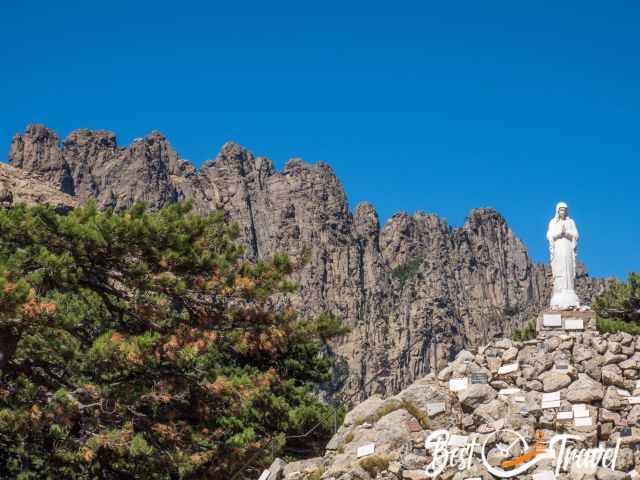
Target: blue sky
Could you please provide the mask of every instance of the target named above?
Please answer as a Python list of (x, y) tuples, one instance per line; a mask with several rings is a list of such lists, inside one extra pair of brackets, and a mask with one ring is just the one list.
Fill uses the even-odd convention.
[(546, 261), (545, 227), (557, 200), (567, 201), (583, 237), (579, 254), (593, 275), (625, 277), (628, 271), (640, 271), (640, 211), (638, 204), (640, 137), (640, 5), (636, 2), (344, 2), (54, 2), (4, 2), (0, 8), (0, 153), (5, 158), (12, 135), (31, 123), (46, 123), (63, 137), (77, 127), (114, 130), (123, 145), (155, 128), (163, 132), (182, 156), (198, 164), (214, 156), (224, 142), (232, 139), (281, 166), (291, 157), (328, 161), (342, 180), (352, 207), (364, 199), (374, 203), (383, 222), (395, 212), (423, 210), (441, 215), (458, 226), (472, 207), (492, 206), (502, 213), (536, 260)]

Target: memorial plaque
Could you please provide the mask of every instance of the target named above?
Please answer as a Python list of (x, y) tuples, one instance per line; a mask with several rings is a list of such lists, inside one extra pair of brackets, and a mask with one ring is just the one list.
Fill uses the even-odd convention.
[(496, 429), (492, 426), (488, 424), (483, 424), (478, 428), (478, 432), (481, 434), (486, 434), (494, 432)]
[(500, 395), (514, 395), (520, 392), (520, 389), (518, 388), (504, 388), (506, 389), (502, 389), (498, 392), (499, 394)]
[(464, 447), (467, 443), (469, 437), (468, 436), (458, 435), (451, 435), (448, 444), (449, 447), (460, 448), (460, 447)]
[(573, 406), (573, 414), (575, 418), (579, 418), (590, 417), (590, 413), (586, 405), (580, 404), (578, 404)]
[(593, 422), (591, 417), (581, 417), (579, 418), (574, 418), (574, 426), (579, 427), (592, 426)]
[(470, 375), (470, 383), (473, 384), (487, 384), (488, 382), (488, 374), (485, 372), (472, 372)]
[(514, 396), (514, 401), (522, 403), (522, 402), (526, 402), (526, 397), (522, 395), (518, 395)]
[(375, 452), (375, 445), (374, 443), (370, 443), (362, 446), (357, 449), (357, 458), (358, 458), (372, 454)]
[(268, 480), (268, 479), (270, 475), (270, 471), (268, 470), (264, 470), (260, 476), (258, 480)]
[(532, 476), (532, 480), (555, 480), (555, 476), (554, 472), (550, 470), (545, 470), (547, 471), (541, 471), (533, 474)]
[(582, 319), (565, 319), (564, 324), (564, 329), (567, 330), (584, 330), (584, 323)]
[(547, 409), (560, 408), (561, 404), (561, 403), (560, 399), (556, 401), (546, 401), (548, 402), (543, 401), (541, 404), (541, 408), (543, 409)]
[(543, 326), (546, 327), (562, 327), (562, 318), (561, 314), (544, 314), (543, 319)]
[(627, 398), (629, 404), (640, 404), (640, 397), (636, 396), (631, 396)]
[(555, 369), (558, 370), (568, 370), (569, 368), (569, 361), (567, 358), (561, 357), (555, 360)]
[(556, 419), (559, 420), (569, 420), (573, 418), (573, 413), (570, 409), (569, 411), (559, 411), (556, 416)]
[(555, 392), (547, 393), (542, 393), (542, 402), (559, 401), (561, 400), (561, 396), (559, 391)]
[(517, 371), (519, 368), (519, 364), (517, 361), (516, 363), (504, 365), (499, 368), (497, 373), (500, 375), (505, 374), (511, 373)]
[(428, 403), (426, 406), (427, 410), (427, 414), (430, 416), (434, 416), (438, 414), (446, 411), (446, 404), (443, 402), (434, 402), (432, 403)]
[(468, 380), (465, 376), (465, 378), (453, 378), (449, 380), (449, 387), (450, 391), (454, 392), (461, 391), (467, 388), (468, 384)]

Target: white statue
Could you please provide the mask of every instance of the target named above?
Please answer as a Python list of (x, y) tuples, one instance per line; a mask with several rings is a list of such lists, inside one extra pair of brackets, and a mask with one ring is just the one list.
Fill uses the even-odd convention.
[(555, 217), (550, 220), (547, 233), (547, 238), (549, 242), (551, 266), (553, 275), (553, 292), (550, 306), (554, 309), (564, 310), (579, 306), (579, 300), (574, 289), (576, 270), (576, 251), (579, 235), (575, 223), (568, 215), (568, 208), (565, 203), (561, 202), (556, 205)]

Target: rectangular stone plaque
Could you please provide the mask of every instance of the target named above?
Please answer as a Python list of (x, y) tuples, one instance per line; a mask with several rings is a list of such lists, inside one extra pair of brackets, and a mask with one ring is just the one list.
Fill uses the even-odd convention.
[(357, 458), (359, 458), (368, 455), (373, 454), (375, 450), (375, 445), (374, 443), (370, 443), (362, 446), (357, 449)]
[(561, 399), (560, 393), (558, 390), (557, 392), (545, 393), (542, 394), (542, 402), (560, 401)]
[(260, 476), (258, 480), (267, 480), (270, 474), (270, 471), (268, 470), (264, 470)]
[(594, 425), (591, 417), (582, 417), (580, 418), (574, 418), (574, 426), (579, 427), (590, 426)]
[(618, 388), (617, 391), (618, 395), (625, 397), (628, 397), (632, 394), (627, 390)]
[(533, 474), (532, 479), (533, 480), (555, 480), (555, 476), (554, 472), (550, 470), (545, 470), (547, 471), (541, 471)]
[(428, 403), (426, 406), (427, 410), (427, 414), (430, 416), (434, 416), (445, 411), (446, 411), (446, 404), (443, 402), (435, 402), (433, 403)]
[(578, 404), (573, 406), (573, 414), (575, 418), (579, 418), (590, 417), (590, 413), (588, 409), (585, 405), (581, 404)]
[(561, 404), (561, 401), (559, 400), (555, 401), (552, 401), (544, 402), (544, 400), (541, 404), (541, 408), (544, 409), (560, 408)]
[(454, 392), (461, 391), (467, 388), (468, 384), (468, 380), (465, 376), (465, 378), (453, 378), (449, 380), (449, 389)]
[(573, 412), (571, 411), (559, 411), (556, 416), (556, 419), (561, 420), (568, 420), (573, 418)]
[(522, 395), (517, 395), (515, 396), (514, 397), (514, 401), (517, 402), (526, 402), (526, 397)]
[(505, 374), (511, 373), (517, 371), (519, 368), (519, 364), (517, 361), (516, 363), (504, 365), (499, 368), (497, 373), (500, 375)]
[(627, 398), (630, 405), (631, 404), (640, 404), (640, 397), (636, 396), (631, 396)]
[(448, 444), (449, 447), (459, 448), (465, 446), (467, 443), (469, 437), (468, 436), (458, 435), (451, 435)]
[(498, 392), (499, 394), (500, 395), (514, 395), (520, 392), (520, 389), (518, 388), (504, 388), (506, 389), (502, 389)]
[(583, 330), (584, 328), (584, 323), (582, 319), (565, 319), (564, 324), (564, 329), (567, 330)]
[(562, 327), (562, 318), (561, 314), (544, 314), (543, 319), (543, 326), (546, 327)]
[(488, 374), (484, 372), (472, 372), (470, 375), (470, 383), (473, 384), (487, 384), (488, 382)]

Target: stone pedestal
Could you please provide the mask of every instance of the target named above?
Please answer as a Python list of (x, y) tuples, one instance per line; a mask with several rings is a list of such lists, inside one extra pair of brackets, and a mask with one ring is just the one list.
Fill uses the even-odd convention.
[(571, 332), (596, 331), (596, 314), (592, 311), (556, 311), (548, 310), (542, 312), (537, 319), (536, 328), (538, 332)]

